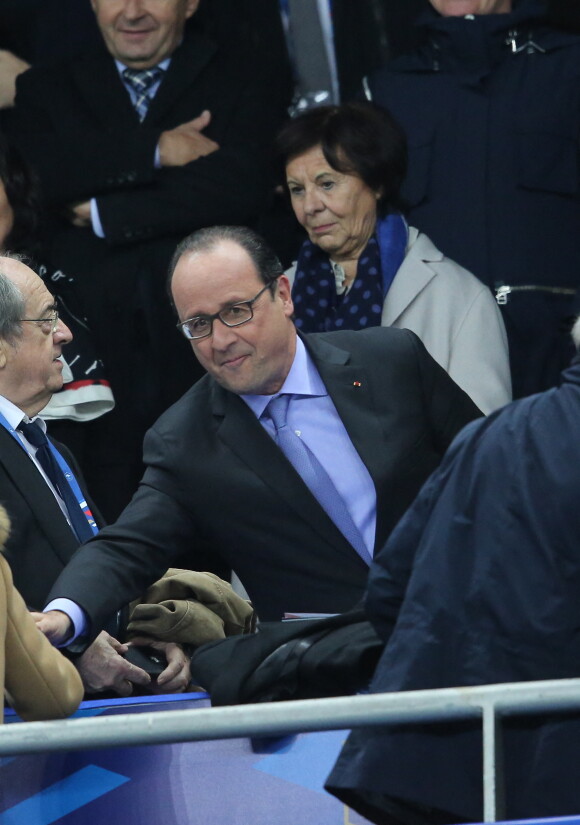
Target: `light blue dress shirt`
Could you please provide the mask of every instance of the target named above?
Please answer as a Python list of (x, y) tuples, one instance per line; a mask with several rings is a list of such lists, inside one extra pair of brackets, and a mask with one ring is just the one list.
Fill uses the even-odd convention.
[[(352, 519), (362, 535), (371, 557), (374, 549), (376, 522), (376, 492), (371, 476), (351, 441), (333, 402), (302, 340), (298, 338), (294, 361), (280, 393), (294, 395), (289, 404), (287, 422), (297, 435), (302, 438), (329, 475)], [(275, 438), (274, 426), (267, 413), (263, 415), (269, 402), (275, 396), (251, 395), (241, 395), (242, 399), (247, 403), (268, 433)]]

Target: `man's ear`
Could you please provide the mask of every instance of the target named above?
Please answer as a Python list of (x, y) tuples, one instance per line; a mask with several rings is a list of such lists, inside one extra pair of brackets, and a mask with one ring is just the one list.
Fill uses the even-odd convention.
[(284, 274), (278, 277), (278, 293), (283, 302), (285, 314), (289, 317), (293, 314), (294, 310), (291, 294), (291, 286), (288, 277)]
[(10, 345), (4, 340), (0, 338), (0, 370), (4, 369), (7, 363), (8, 359), (8, 348)]
[(197, 10), (199, 6), (200, 0), (187, 0), (186, 4), (186, 8), (185, 15), (187, 19), (193, 16)]

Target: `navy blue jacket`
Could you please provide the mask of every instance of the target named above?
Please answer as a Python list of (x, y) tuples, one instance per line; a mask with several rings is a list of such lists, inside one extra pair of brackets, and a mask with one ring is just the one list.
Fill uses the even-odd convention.
[(419, 21), (425, 38), (422, 48), (391, 63), (368, 80), (373, 100), (389, 108), (405, 129), (409, 140), (409, 172), (402, 192), (410, 207), (410, 220), (444, 252), (493, 288), (502, 285), (539, 285), (569, 290), (573, 293), (525, 292), (510, 295), (504, 314), (511, 350), (515, 397), (553, 386), (572, 355), (567, 334), (575, 290), (580, 282), (580, 180), (579, 157), (580, 125), (580, 36), (552, 29), (541, 19), (546, 10), (541, 0), (521, 0), (510, 14), (477, 15), (472, 19), (441, 16), (430, 9)]
[[(578, 357), (563, 377), (562, 387), (516, 402), (464, 428), (376, 558), (370, 572), (367, 609), (376, 630), (388, 642), (371, 686), (373, 693), (517, 681), (578, 677), (580, 670), (580, 506), (580, 361)], [(433, 810), (447, 812), (446, 822), (482, 821), (482, 773), (480, 723), (456, 723), (353, 732), (328, 782), (335, 793), (368, 816), (384, 795), (427, 807), (426, 821), (441, 821)], [(505, 748), (507, 806), (506, 819), (578, 814), (580, 807), (578, 764), (580, 757), (580, 716), (554, 719), (520, 717), (506, 723)], [(387, 817), (376, 822), (396, 821)]]

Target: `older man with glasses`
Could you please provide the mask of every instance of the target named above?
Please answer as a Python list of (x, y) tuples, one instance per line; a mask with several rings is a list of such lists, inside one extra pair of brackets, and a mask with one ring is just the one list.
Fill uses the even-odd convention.
[[(70, 330), (59, 317), (54, 298), (41, 279), (17, 257), (0, 257), (0, 498), (11, 518), (12, 528), (4, 553), (11, 566), (15, 583), (30, 608), (42, 609), (51, 585), (82, 542), (97, 534), (100, 518), (90, 500), (73, 458), (67, 450), (47, 437), (45, 423), (39, 414), (63, 384), (61, 353), (72, 337)], [(87, 692), (110, 689), (123, 695), (131, 693), (133, 684), (145, 687), (151, 682), (148, 673), (121, 657), (126, 647), (104, 631), (76, 662)], [(190, 677), (186, 657), (177, 645), (169, 645), (166, 649), (169, 666), (160, 683), (165, 692), (185, 687)], [(107, 629), (113, 634), (113, 626), (107, 621)]]

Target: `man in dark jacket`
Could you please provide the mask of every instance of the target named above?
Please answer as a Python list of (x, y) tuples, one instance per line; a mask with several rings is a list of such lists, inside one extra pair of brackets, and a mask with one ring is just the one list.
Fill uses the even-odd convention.
[[(238, 227), (215, 227), (192, 234), (175, 253), (171, 285), (175, 306), (194, 355), (209, 372), (148, 433), (143, 450), (147, 469), (139, 490), (116, 524), (100, 532), (99, 542), (78, 552), (49, 597), (71, 599), (87, 614), (85, 627), (75, 624), (75, 633), (94, 635), (107, 615), (148, 586), (176, 555), (185, 556), (188, 568), (196, 569), (202, 547), (237, 571), (261, 620), (279, 620), (285, 612), (344, 612), (364, 595), (370, 558), (383, 543), (459, 430), (480, 413), (471, 400), (434, 361), (414, 333), (385, 327), (297, 336), (289, 285), (279, 261), (255, 234)], [(54, 611), (38, 618), (49, 632), (71, 629), (63, 612)], [(280, 400), (287, 406), (279, 416)]]
[[(11, 567), (15, 584), (31, 610), (43, 607), (52, 585), (81, 542), (98, 531), (100, 522), (72, 456), (59, 445), (46, 441), (46, 426), (39, 414), (62, 385), (61, 349), (71, 341), (71, 332), (58, 314), (54, 297), (36, 274), (16, 258), (0, 256), (0, 498), (12, 523), (11, 533), (3, 551)], [(90, 692), (111, 688), (123, 696), (132, 692), (132, 685), (148, 686), (149, 675), (120, 656), (127, 648), (107, 633), (101, 633), (92, 645), (76, 662), (86, 690)], [(182, 650), (173, 644), (164, 647), (176, 680), (168, 679), (170, 672), (161, 678), (165, 690), (185, 689), (189, 675), (187, 661)], [(111, 633), (125, 629), (107, 624)]]
[[(367, 603), (369, 616), (380, 635), (388, 642), (372, 683), (373, 693), (493, 683), (578, 677), (580, 665), (580, 578), (578, 489), (580, 485), (580, 360), (578, 356), (564, 375), (561, 387), (517, 402), (463, 429), (371, 567)], [(460, 822), (482, 820), (482, 747), (480, 722), (412, 725), (357, 731), (350, 736), (326, 787), (374, 822)], [(548, 719), (537, 716), (504, 721), (506, 820), (578, 814), (580, 807), (577, 767), (580, 756), (580, 718), (573, 714)], [(580, 325), (574, 327), (575, 343), (580, 344)]]
[(578, 172), (580, 97), (580, 36), (555, 29), (545, 21), (546, 4), (538, 0), (431, 0), (431, 7), (418, 22), (424, 41), (418, 50), (396, 60), (368, 79), (367, 93), (377, 103), (388, 107), (406, 130), (409, 140), (409, 173), (402, 193), (409, 204), (412, 223), (430, 236), (440, 249), (497, 291), (509, 337), (514, 397), (518, 397), (553, 386), (572, 355), (568, 334), (574, 313), (573, 302), (578, 280), (580, 253), (580, 179)]

